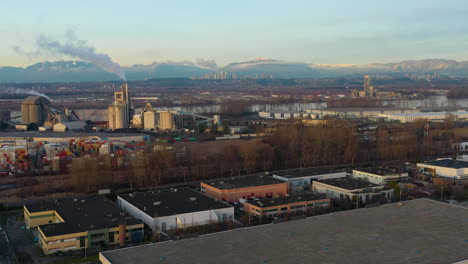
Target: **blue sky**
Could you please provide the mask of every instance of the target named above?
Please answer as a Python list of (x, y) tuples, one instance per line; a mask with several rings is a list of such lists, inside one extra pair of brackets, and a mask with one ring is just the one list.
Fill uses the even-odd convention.
[(45, 56), (30, 58), (15, 53), (12, 47), (16, 45), (28, 50), (33, 50), (36, 37), (42, 33), (59, 40), (63, 40), (67, 30), (72, 29), (80, 39), (86, 40), (100, 52), (108, 53), (115, 61), (123, 65), (144, 64), (166, 60), (181, 61), (199, 58), (216, 60), (219, 65), (248, 60), (258, 57), (266, 57), (283, 60), (325, 64), (344, 63), (362, 64), (376, 62), (393, 62), (409, 59), (438, 58), (468, 60), (468, 1), (464, 0), (339, 0), (290, 0), (286, 1), (242, 0), (233, 1), (189, 0), (158, 1), (154, 0), (134, 0), (130, 1), (106, 0), (57, 1), (49, 0), (1, 0), (0, 5), (0, 66), (26, 66), (38, 61), (64, 59)]

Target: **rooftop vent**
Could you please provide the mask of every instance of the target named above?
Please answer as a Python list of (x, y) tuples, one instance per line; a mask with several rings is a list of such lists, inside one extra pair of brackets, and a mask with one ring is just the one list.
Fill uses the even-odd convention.
[(189, 198), (191, 201), (195, 201), (196, 199), (196, 197), (191, 197)]
[(161, 201), (158, 201), (154, 202), (154, 205), (160, 205), (161, 203)]
[(145, 207), (144, 205), (143, 210), (146, 211), (146, 206)]

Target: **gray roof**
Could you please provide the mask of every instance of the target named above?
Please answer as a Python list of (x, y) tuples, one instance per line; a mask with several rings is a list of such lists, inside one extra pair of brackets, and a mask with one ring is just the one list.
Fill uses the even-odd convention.
[(218, 189), (233, 189), (250, 187), (268, 185), (280, 184), (284, 184), (284, 182), (280, 180), (276, 179), (271, 176), (260, 174), (249, 175), (241, 177), (235, 177), (226, 179), (208, 180), (202, 182)]
[(468, 209), (426, 199), (421, 199), (371, 208), (346, 211), (311, 217), (306, 219), (234, 230), (203, 236), (193, 239), (166, 242), (104, 252), (100, 253), (112, 264), (129, 263), (164, 263), (179, 264), (183, 263), (228, 264), (251, 264), (266, 263), (270, 264), (325, 263), (409, 263), (413, 264), (450, 263), (468, 259)]
[(381, 186), (381, 185), (374, 184), (360, 179), (348, 177), (343, 177), (341, 178), (319, 180), (318, 181), (318, 182), (345, 189), (348, 190), (354, 190), (358, 189), (371, 188)]
[(290, 170), (276, 171), (272, 172), (272, 174), (278, 176), (289, 179), (305, 177), (324, 175), (328, 174), (332, 174), (341, 172), (345, 172), (345, 170), (343, 169), (321, 168), (307, 168), (305, 169), (298, 169)]
[(444, 167), (456, 169), (463, 168), (468, 168), (468, 163), (467, 161), (463, 161), (450, 159), (441, 159), (443, 160), (438, 160), (430, 162), (425, 162), (422, 164), (426, 164), (428, 165)]

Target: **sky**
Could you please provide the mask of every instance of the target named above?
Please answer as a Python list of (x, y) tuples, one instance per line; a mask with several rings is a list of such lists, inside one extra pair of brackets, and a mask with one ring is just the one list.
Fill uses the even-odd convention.
[(188, 0), (159, 1), (155, 0), (82, 0), (78, 1), (32, 0), (1, 0), (0, 5), (0, 66), (27, 66), (40, 61), (70, 59), (65, 57), (43, 55), (31, 57), (16, 53), (13, 47), (18, 46), (25, 50), (34, 51), (36, 38), (41, 34), (63, 41), (68, 31), (73, 30), (79, 39), (85, 40), (99, 52), (107, 53), (115, 61), (126, 66), (137, 64), (150, 64), (156, 61), (194, 61), (198, 58), (216, 61), (219, 65), (250, 60), (259, 56), (288, 61), (327, 64), (349, 63), (356, 64), (395, 62), (410, 59), (440, 58), (445, 59), (468, 60), (468, 0), (326, 0), (238, 0), (234, 1)]

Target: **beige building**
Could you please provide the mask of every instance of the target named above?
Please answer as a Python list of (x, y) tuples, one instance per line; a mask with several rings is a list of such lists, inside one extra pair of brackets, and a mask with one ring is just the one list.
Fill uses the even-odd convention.
[(386, 189), (383, 185), (379, 185), (358, 179), (353, 178), (349, 177), (345, 177), (341, 178), (329, 179), (313, 181), (312, 186), (312, 190), (316, 192), (326, 194), (329, 198), (346, 199), (351, 199), (349, 200), (357, 199), (363, 203), (377, 201), (383, 198), (390, 200), (393, 198), (394, 189)]

